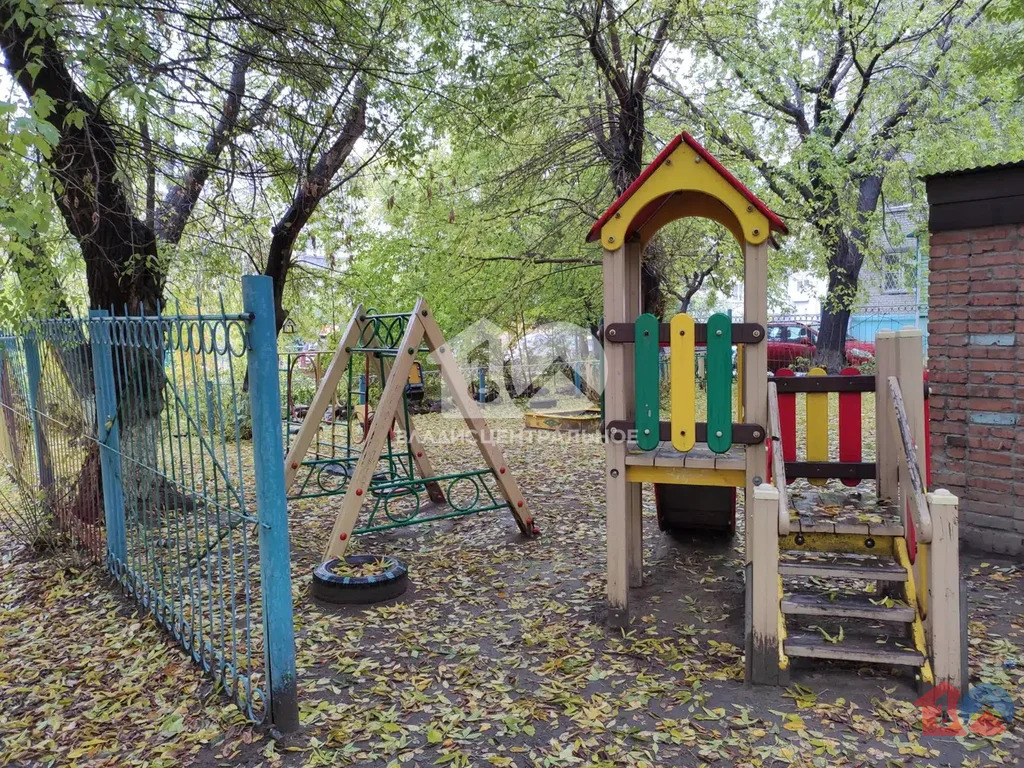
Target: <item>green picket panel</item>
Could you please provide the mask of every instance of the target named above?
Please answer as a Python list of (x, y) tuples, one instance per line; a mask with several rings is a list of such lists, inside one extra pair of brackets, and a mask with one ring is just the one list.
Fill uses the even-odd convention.
[(635, 418), (638, 447), (644, 450), (652, 450), (658, 446), (660, 429), (659, 344), (659, 321), (654, 315), (648, 313), (638, 317), (635, 323), (634, 362), (635, 378)]
[(706, 364), (707, 398), (707, 444), (714, 453), (726, 453), (732, 445), (732, 354), (731, 318), (727, 315), (718, 313), (711, 316), (707, 323), (707, 347)]

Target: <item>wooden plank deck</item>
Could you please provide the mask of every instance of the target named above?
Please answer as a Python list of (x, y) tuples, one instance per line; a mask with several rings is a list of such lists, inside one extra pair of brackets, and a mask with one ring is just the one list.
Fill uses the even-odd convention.
[(790, 506), (790, 530), (794, 532), (892, 536), (905, 536), (904, 528), (897, 506), (879, 502), (874, 492), (873, 484), (863, 483), (856, 489), (847, 488), (838, 481), (829, 481), (828, 485), (820, 487), (812, 486), (802, 479), (789, 486)]
[(684, 453), (675, 450), (670, 442), (660, 442), (657, 448), (645, 452), (634, 443), (627, 444), (625, 464), (635, 466), (684, 467), (692, 469), (712, 469), (745, 470), (745, 446), (734, 446), (725, 454), (716, 454), (703, 445), (696, 446), (690, 451)]

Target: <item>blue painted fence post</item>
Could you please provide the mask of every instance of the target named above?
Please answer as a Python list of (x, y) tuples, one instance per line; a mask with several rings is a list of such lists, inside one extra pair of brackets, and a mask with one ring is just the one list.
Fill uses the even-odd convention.
[(54, 482), (51, 468), (48, 461), (48, 453), (39, 413), (41, 380), (41, 365), (35, 333), (31, 331), (24, 336), (23, 343), (28, 388), (27, 399), (32, 428), (38, 475), (40, 486), (47, 494), (48, 501), (53, 488)]
[(117, 398), (113, 367), (113, 344), (108, 310), (91, 310), (89, 325), (94, 384), (96, 397), (97, 430), (107, 541), (108, 567), (115, 575), (120, 576), (127, 561), (125, 512), (117, 407)]
[(270, 694), (270, 713), (272, 721), (282, 732), (298, 729), (297, 687), (287, 507), (284, 473), (282, 426), (272, 279), (268, 276), (244, 276), (242, 280), (243, 309), (252, 317), (249, 332), (248, 368), (255, 471), (255, 488), (258, 517), (266, 672)]
[(365, 374), (358, 374), (358, 405), (364, 405), (367, 401), (367, 380)]
[(483, 367), (478, 367), (478, 400), (481, 404), (486, 402), (486, 369)]

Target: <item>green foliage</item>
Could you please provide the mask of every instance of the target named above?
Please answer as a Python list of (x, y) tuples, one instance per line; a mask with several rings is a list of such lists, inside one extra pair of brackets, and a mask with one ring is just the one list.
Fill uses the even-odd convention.
[[(273, 228), (340, 127), (355, 77), (364, 77), (371, 95), (363, 141), (297, 239), (283, 301), (301, 339), (337, 331), (358, 302), (388, 310), (408, 308), (418, 295), (427, 297), (448, 334), (486, 316), (516, 336), (534, 324), (555, 319), (592, 326), (601, 319), (601, 251), (583, 236), (616, 193), (615, 138), (624, 110), (593, 48), (622, 51), (630, 84), (643, 80), (643, 161), (682, 128), (704, 140), (740, 179), (787, 219), (792, 233), (769, 261), (769, 297), (779, 301), (791, 272), (809, 267), (824, 277), (854, 269), (837, 257), (844, 242), (858, 243), (862, 260), (879, 258), (884, 222), (879, 201), (923, 207), (921, 172), (1006, 159), (1024, 143), (1019, 103), (1008, 97), (1020, 72), (1012, 67), (1022, 3), (1009, 0), (975, 22), (981, 0), (959, 0), (949, 9), (903, 2), (842, 7), (816, 0), (722, 0), (698, 5), (660, 1), (619, 7), (602, 1), (573, 7), (448, 1), (438, 6), (380, 1), (237, 5), (238, 15), (224, 15), (209, 1), (149, 5), (21, 0), (16, 17), (59, 39), (70, 71), (119, 129), (120, 174), (139, 218), (160, 220), (162, 200), (190, 168), (205, 167), (209, 175), (180, 240), (160, 243), (160, 260), (168, 265), (167, 297), (188, 306), (237, 306), (240, 275), (264, 269)], [(0, 167), (0, 314), (12, 316), (86, 307), (83, 262), (57, 210), (49, 167), (62, 128), (81, 124), (83, 113), (71, 109), (63, 126), (50, 122), (56, 107), (44, 92), (28, 101), (16, 90), (0, 107), (0, 149), (10, 161)], [(716, 225), (690, 221), (665, 228), (649, 253), (673, 307), (686, 296), (705, 308), (736, 292), (742, 267), (733, 244)], [(220, 156), (208, 158), (207, 147), (227, 92), (232, 66), (240, 50), (252, 52), (238, 123)], [(856, 298), (856, 280), (835, 283), (830, 300), (844, 306)], [(865, 194), (865, 179), (881, 178), (877, 196)], [(653, 42), (664, 25), (664, 52)]]
[(974, 50), (975, 64), (980, 73), (996, 73), (1005, 76), (1008, 87), (1015, 89), (1018, 95), (1024, 95), (1024, 0), (1003, 0), (989, 6), (985, 17), (999, 33), (981, 40)]

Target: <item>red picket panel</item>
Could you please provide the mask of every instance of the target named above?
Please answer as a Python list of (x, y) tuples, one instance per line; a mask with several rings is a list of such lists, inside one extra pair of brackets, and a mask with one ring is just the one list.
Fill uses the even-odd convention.
[[(796, 393), (778, 393), (778, 399), (783, 459), (788, 462), (797, 460), (796, 399)], [(775, 377), (792, 377), (796, 374), (790, 369), (782, 368), (775, 372)], [(795, 478), (787, 476), (787, 482), (792, 482)]]
[[(862, 419), (861, 392), (840, 392), (838, 397), (839, 403), (838, 414), (839, 462), (862, 462)], [(840, 375), (859, 375), (860, 371), (852, 366), (840, 370)], [(842, 483), (847, 486), (852, 487), (858, 485), (860, 481), (854, 478), (843, 478)]]

